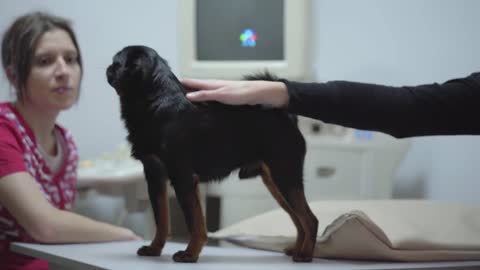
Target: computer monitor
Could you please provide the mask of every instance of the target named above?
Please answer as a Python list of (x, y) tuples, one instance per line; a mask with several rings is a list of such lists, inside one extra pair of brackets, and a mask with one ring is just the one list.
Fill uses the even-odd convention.
[(309, 0), (181, 0), (179, 6), (179, 46), (180, 72), (182, 77), (232, 79), (239, 79), (243, 76), (253, 74), (267, 70), (283, 78), (299, 80), (306, 78), (308, 70), (308, 28)]

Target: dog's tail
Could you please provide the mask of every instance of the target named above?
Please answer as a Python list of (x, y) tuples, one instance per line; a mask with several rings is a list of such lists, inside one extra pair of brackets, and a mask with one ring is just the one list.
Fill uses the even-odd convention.
[[(271, 73), (267, 70), (265, 70), (265, 71), (257, 73), (244, 76), (244, 79), (249, 80), (255, 80), (274, 81), (280, 81), (282, 80), (275, 75)], [(293, 114), (288, 114), (289, 117), (294, 125), (298, 127), (298, 119), (297, 115)]]
[(245, 75), (244, 78), (246, 80), (257, 80), (274, 81), (278, 81), (280, 80), (278, 77), (267, 70), (264, 70), (266, 71), (255, 73), (256, 74)]

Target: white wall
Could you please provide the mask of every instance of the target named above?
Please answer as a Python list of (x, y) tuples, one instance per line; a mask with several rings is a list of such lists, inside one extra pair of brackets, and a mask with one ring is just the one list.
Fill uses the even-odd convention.
[[(480, 36), (477, 28), (480, 23), (480, 1), (470, 0), (312, 0), (312, 56), (315, 79), (321, 81), (342, 79), (396, 85), (411, 85), (423, 83), (438, 82), (480, 70)], [(84, 57), (85, 72), (80, 103), (74, 108), (61, 116), (60, 121), (74, 132), (83, 158), (92, 157), (110, 150), (123, 141), (126, 134), (120, 120), (118, 102), (114, 92), (106, 82), (104, 72), (114, 53), (127, 44), (145, 44), (154, 48), (169, 61), (175, 72), (178, 60), (176, 20), (177, 1), (121, 1), (105, 0), (101, 1), (57, 0), (44, 1), (28, 0), (1, 0), (0, 5), (0, 31), (4, 30), (14, 17), (23, 12), (41, 8), (72, 19)], [(480, 137), (427, 137), (414, 139), (412, 147), (397, 173), (395, 193), (397, 197), (423, 197), (433, 199), (480, 202), (480, 196), (475, 195), (480, 188), (476, 169), (480, 161)], [(7, 85), (3, 77), (0, 83), (0, 97), (7, 97)]]
[[(468, 0), (365, 0), (361, 1), (335, 0), (313, 1), (313, 43), (314, 67), (317, 79), (323, 81), (341, 79), (395, 85), (411, 85), (434, 82), (441, 82), (459, 76), (465, 76), (480, 69), (480, 37), (478, 33), (480, 1)], [(452, 137), (430, 137), (414, 139), (412, 147), (396, 175), (395, 193), (397, 197), (424, 197), (434, 199), (479, 202), (480, 179), (477, 169), (480, 162), (480, 137), (454, 136)]]

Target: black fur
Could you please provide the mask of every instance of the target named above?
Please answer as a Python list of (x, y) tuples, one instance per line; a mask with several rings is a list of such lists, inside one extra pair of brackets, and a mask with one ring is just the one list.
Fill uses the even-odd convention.
[[(142, 46), (129, 46), (117, 54), (107, 72), (109, 82), (120, 95), (121, 115), (129, 132), (128, 139), (132, 146), (132, 156), (140, 160), (147, 155), (156, 154), (166, 165), (169, 174), (174, 174), (176, 170), (187, 170), (198, 175), (202, 182), (223, 179), (236, 169), (246, 166), (246, 171), (251, 171), (252, 164), (262, 161), (281, 171), (282, 185), (296, 185), (301, 184), (305, 146), (303, 137), (295, 123), (284, 110), (267, 108), (260, 106), (229, 106), (214, 102), (196, 104), (192, 103), (185, 97), (186, 91), (164, 60), (152, 49)], [(251, 80), (277, 80), (268, 73), (261, 76), (247, 76)], [(174, 183), (177, 179), (170, 177), (173, 185), (183, 183)]]
[[(271, 175), (280, 191), (284, 196), (292, 187), (303, 188), (303, 163), (306, 150), (304, 139), (296, 124), (284, 110), (258, 106), (229, 106), (215, 102), (193, 103), (188, 100), (185, 95), (187, 91), (172, 72), (166, 61), (152, 49), (144, 46), (129, 46), (117, 53), (107, 71), (108, 82), (115, 88), (120, 98), (121, 114), (128, 131), (128, 139), (132, 147), (132, 156), (143, 162), (145, 168), (154, 166), (148, 157), (155, 156), (162, 171), (157, 173), (146, 173), (151, 199), (155, 196), (154, 188), (158, 181), (170, 180), (178, 196), (180, 191), (191, 190), (197, 178), (202, 182), (222, 179), (239, 168), (240, 179), (256, 176), (261, 172), (260, 165), (263, 161), (269, 168)], [(252, 80), (278, 80), (267, 73), (260, 76), (248, 76)], [(188, 225), (193, 224), (186, 215)], [(154, 214), (157, 207), (152, 203)]]

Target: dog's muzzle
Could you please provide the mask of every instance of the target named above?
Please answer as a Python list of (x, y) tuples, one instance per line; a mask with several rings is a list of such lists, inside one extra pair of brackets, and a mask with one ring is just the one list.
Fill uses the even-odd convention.
[(113, 67), (111, 64), (107, 69), (106, 73), (107, 77), (107, 80), (110, 85), (114, 87), (114, 85), (113, 85), (115, 81), (115, 70), (114, 72)]
[(119, 81), (117, 77), (117, 71), (113, 65), (110, 65), (107, 69), (106, 74), (108, 83), (115, 89), (116, 93), (120, 96), (122, 96), (123, 91), (120, 88)]

